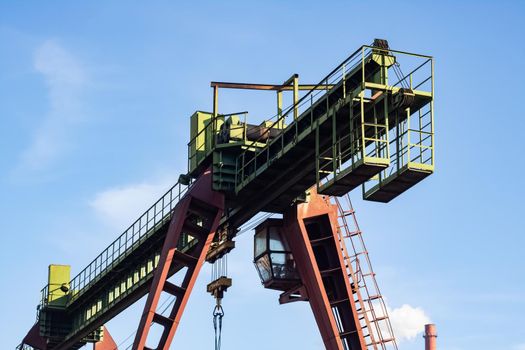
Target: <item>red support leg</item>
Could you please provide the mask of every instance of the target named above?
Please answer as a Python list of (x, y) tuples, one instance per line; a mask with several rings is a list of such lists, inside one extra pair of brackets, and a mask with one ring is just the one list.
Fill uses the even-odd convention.
[(38, 350), (46, 350), (47, 348), (47, 344), (46, 339), (45, 339), (41, 336), (40, 335), (40, 327), (38, 322), (32, 326), (32, 327), (24, 338), (22, 342), (23, 345), (28, 345)]
[(284, 229), (303, 284), (306, 289), (310, 303), (326, 349), (331, 350), (341, 350), (345, 349), (358, 350), (367, 349), (354, 299), (354, 294), (352, 290), (339, 244), (338, 235), (337, 207), (329, 202), (328, 197), (318, 195), (315, 191), (311, 191), (308, 202), (296, 205), (284, 215)]
[[(133, 346), (133, 350), (148, 350), (146, 342), (152, 322), (163, 326), (162, 334), (156, 349), (168, 350), (198, 275), (218, 226), (224, 210), (224, 198), (222, 194), (212, 190), (211, 171), (207, 170), (192, 186), (175, 208), (151, 287)], [(177, 297), (168, 316), (163, 316), (156, 312), (160, 296), (163, 291)], [(182, 233), (189, 234), (196, 242), (195, 246), (189, 251), (184, 253), (176, 249)], [(183, 267), (188, 267), (181, 285), (176, 285), (167, 280), (170, 273)]]
[(105, 326), (103, 326), (103, 340), (99, 342), (93, 344), (93, 350), (118, 350), (118, 349), (117, 345), (109, 332)]

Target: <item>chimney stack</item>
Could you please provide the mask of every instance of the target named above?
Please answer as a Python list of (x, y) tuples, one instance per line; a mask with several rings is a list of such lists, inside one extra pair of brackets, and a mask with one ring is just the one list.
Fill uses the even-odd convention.
[(425, 326), (425, 332), (424, 336), (425, 340), (425, 350), (435, 350), (437, 349), (436, 344), (437, 333), (435, 324), (428, 324), (426, 325)]

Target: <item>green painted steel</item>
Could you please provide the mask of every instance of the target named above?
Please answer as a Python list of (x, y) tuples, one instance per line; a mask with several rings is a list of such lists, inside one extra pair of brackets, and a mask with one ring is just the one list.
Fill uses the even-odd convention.
[[(49, 283), (42, 291), (42, 299), (39, 309), (39, 321), (41, 325), (41, 333), (55, 339), (57, 344), (81, 334), (82, 341), (77, 344), (78, 348), (87, 342), (95, 342), (100, 340), (100, 326), (114, 316), (115, 310), (122, 310), (147, 293), (171, 217), (172, 211), (186, 190), (186, 186), (176, 184), (84, 269), (71, 280), (67, 279), (69, 290), (60, 300), (65, 304), (58, 312), (49, 296), (50, 285)], [(181, 251), (185, 252), (193, 248), (193, 243), (185, 234), (179, 243)], [(63, 274), (58, 282), (63, 283)]]
[[(247, 112), (224, 115), (198, 111), (191, 116), (190, 139), (188, 146), (188, 176), (184, 179), (195, 178), (208, 166), (212, 169), (213, 188), (226, 194), (228, 213), (223, 219), (233, 227), (238, 227), (260, 211), (281, 212), (312, 186), (317, 184), (319, 192), (334, 195), (343, 194), (358, 186), (362, 186), (364, 199), (386, 203), (434, 172), (433, 61), (432, 57), (371, 46), (362, 46), (315, 86), (299, 86), (297, 74), (292, 76), (293, 86), (287, 86), (294, 94), (295, 103), (283, 111), (281, 93), (286, 89), (278, 90), (277, 115), (259, 124), (249, 124)], [(48, 285), (43, 289), (39, 313), (42, 334), (53, 339), (49, 350), (58, 342), (70, 339), (80, 339), (76, 346), (100, 339), (99, 327), (147, 293), (173, 210), (187, 187), (180, 182), (173, 187), (82, 271), (69, 281), (65, 268), (58, 267), (51, 272)], [(181, 251), (190, 251), (194, 243), (186, 234), (179, 243)], [(412, 59), (408, 74), (400, 74), (399, 61)], [(215, 88), (215, 107), (218, 98)], [(299, 90), (305, 94), (299, 99)]]
[[(224, 191), (232, 202), (243, 203), (261, 191), (278, 193), (277, 197), (272, 197), (273, 204), (266, 203), (249, 211), (233, 208), (231, 221), (240, 223), (260, 210), (280, 211), (306, 188), (302, 183), (317, 184), (319, 192), (331, 195), (341, 195), (361, 185), (364, 199), (385, 202), (394, 198), (433, 172), (434, 162), (433, 105), (433, 57), (394, 50), (389, 48), (365, 45), (358, 49), (318, 84), (300, 88), (307, 93), (283, 113), (281, 93), (278, 89), (277, 115), (265, 122), (259, 137), (249, 138), (247, 114), (242, 117), (217, 114), (216, 123), (209, 122), (199, 135), (195, 135), (189, 144), (189, 160), (193, 159), (195, 146), (202, 134), (213, 135), (207, 144), (206, 155), (199, 160), (203, 166), (213, 165), (214, 189)], [(409, 74), (402, 74), (399, 62), (408, 62)], [(301, 170), (289, 166), (299, 159), (305, 164)], [(189, 174), (195, 176), (198, 172), (190, 163)], [(306, 155), (312, 155), (315, 163), (311, 162)], [(235, 218), (238, 211), (244, 211), (239, 218)], [(417, 127), (413, 121), (420, 115)], [(214, 104), (218, 104), (217, 90)], [(294, 75), (294, 86), (299, 86)]]

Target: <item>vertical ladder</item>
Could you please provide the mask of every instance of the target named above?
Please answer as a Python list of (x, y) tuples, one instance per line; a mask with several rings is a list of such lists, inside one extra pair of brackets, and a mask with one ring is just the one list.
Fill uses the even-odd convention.
[[(334, 197), (338, 209), (338, 231), (340, 247), (344, 258), (348, 276), (351, 282), (358, 313), (366, 342), (367, 350), (396, 350), (398, 349), (384, 300), (381, 294), (370, 262), (369, 255), (364, 242), (350, 198), (347, 194), (345, 203), (341, 203), (340, 198)], [(351, 245), (351, 253), (350, 255), (345, 243), (345, 240)]]

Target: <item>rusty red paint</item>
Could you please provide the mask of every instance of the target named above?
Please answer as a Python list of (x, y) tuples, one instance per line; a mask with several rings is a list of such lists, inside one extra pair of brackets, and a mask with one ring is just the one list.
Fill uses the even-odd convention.
[[(328, 197), (318, 195), (313, 189), (310, 194), (308, 202), (296, 205), (284, 215), (284, 230), (287, 235), (287, 239), (297, 264), (297, 268), (303, 284), (306, 289), (311, 307), (313, 312), (326, 349), (331, 350), (340, 350), (344, 349), (342, 337), (347, 337), (353, 349), (366, 349), (366, 345), (358, 318), (350, 284), (346, 275), (344, 261), (337, 244), (337, 220), (338, 216), (337, 207), (331, 204)], [(345, 303), (344, 307), (351, 310), (340, 317), (343, 329), (339, 331), (332, 307), (333, 301), (333, 295), (329, 296), (322, 276), (323, 272), (318, 263), (312, 243), (307, 231), (306, 222), (310, 220), (318, 220), (322, 218), (329, 221), (330, 231), (325, 239), (328, 244), (324, 249), (329, 249), (331, 254), (339, 257), (332, 268), (337, 276), (336, 283), (337, 292), (345, 297), (338, 296)]]
[(437, 338), (437, 333), (435, 324), (429, 324), (425, 325), (425, 332), (424, 336), (425, 340), (425, 350), (437, 350), (437, 346), (436, 342)]
[[(146, 341), (153, 322), (162, 325), (164, 328), (156, 349), (168, 350), (177, 328), (201, 267), (204, 261), (222, 216), (224, 208), (224, 195), (212, 190), (211, 172), (208, 168), (201, 176), (177, 205), (175, 209), (155, 273), (133, 346), (133, 350), (142, 350), (146, 348)], [(189, 211), (197, 205), (196, 203), (200, 203), (210, 209), (210, 216), (211, 224), (206, 235), (199, 238), (192, 255), (187, 255), (176, 250), (179, 239), (188, 216)], [(162, 291), (178, 295), (168, 316), (163, 316), (156, 313)], [(179, 262), (188, 267), (181, 286), (176, 286), (166, 281), (173, 264)]]
[(37, 321), (32, 327), (24, 338), (22, 342), (22, 344), (28, 345), (36, 349), (41, 350), (46, 350), (47, 348), (47, 343), (45, 339), (41, 336), (40, 337), (39, 324)]
[(103, 328), (103, 340), (99, 342), (93, 344), (93, 350), (118, 350), (118, 347), (108, 330), (104, 325)]

